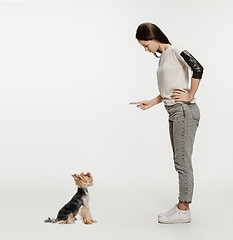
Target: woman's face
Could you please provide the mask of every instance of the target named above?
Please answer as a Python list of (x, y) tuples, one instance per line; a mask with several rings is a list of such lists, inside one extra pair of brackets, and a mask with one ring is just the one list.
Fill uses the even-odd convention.
[(150, 40), (146, 41), (142, 40), (138, 40), (138, 41), (145, 49), (145, 51), (150, 51), (148, 52), (154, 53), (158, 50), (159, 46), (160, 46), (158, 41), (154, 40)]

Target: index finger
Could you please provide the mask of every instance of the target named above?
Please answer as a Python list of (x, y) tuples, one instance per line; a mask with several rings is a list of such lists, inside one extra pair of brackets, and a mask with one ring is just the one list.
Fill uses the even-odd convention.
[(142, 102), (130, 102), (130, 104), (140, 104)]

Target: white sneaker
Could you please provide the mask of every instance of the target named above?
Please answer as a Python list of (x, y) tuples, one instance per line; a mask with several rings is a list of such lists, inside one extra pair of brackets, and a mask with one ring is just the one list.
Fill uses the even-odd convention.
[(170, 210), (165, 213), (162, 213), (158, 215), (158, 222), (161, 223), (168, 223), (172, 224), (175, 223), (187, 223), (191, 222), (191, 214), (190, 209), (185, 211), (181, 210), (178, 208), (178, 204), (174, 204), (176, 205)]

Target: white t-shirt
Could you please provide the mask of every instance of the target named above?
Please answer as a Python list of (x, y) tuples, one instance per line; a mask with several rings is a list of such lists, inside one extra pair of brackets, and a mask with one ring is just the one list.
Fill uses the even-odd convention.
[[(158, 63), (157, 76), (158, 86), (160, 94), (165, 105), (172, 105), (176, 103), (175, 100), (170, 97), (172, 94), (173, 90), (178, 89), (184, 90), (188, 93), (190, 91), (189, 84), (189, 73), (188, 68), (195, 71), (195, 67), (200, 68), (197, 70), (203, 69), (199, 62), (186, 50), (179, 46), (175, 45), (170, 45), (161, 55)], [(189, 54), (184, 58), (180, 55), (181, 52)], [(195, 75), (201, 78), (202, 72)], [(191, 102), (192, 103), (196, 102), (195, 96)], [(193, 76), (195, 77), (194, 73)]]

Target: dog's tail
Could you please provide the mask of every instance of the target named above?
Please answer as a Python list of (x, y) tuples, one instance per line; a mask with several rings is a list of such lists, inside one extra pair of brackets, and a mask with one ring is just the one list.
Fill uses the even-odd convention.
[(43, 221), (46, 223), (56, 223), (56, 219), (54, 218), (50, 219), (52, 218), (49, 217)]

